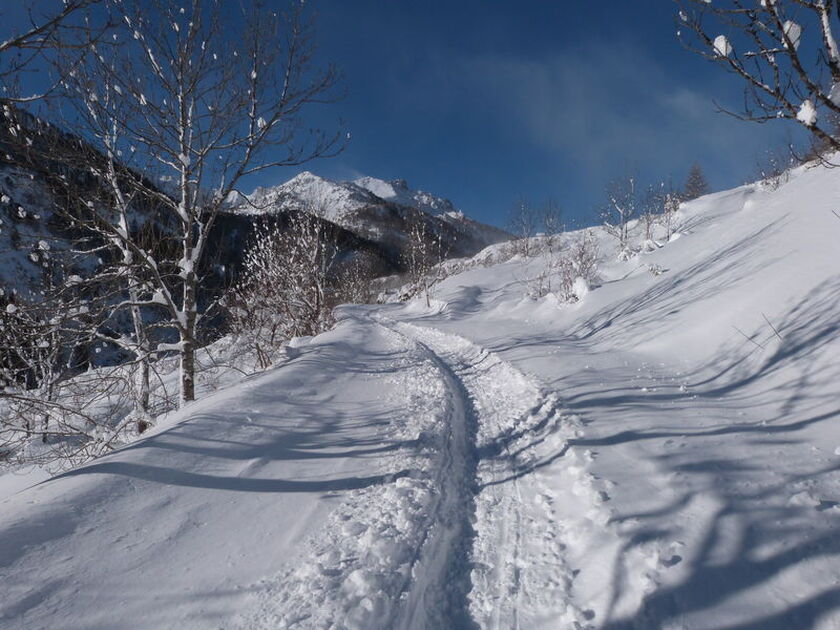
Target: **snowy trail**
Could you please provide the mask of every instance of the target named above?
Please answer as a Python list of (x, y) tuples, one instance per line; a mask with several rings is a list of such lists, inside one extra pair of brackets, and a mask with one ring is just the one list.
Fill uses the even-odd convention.
[(416, 347), (431, 360), (445, 386), (447, 407), (444, 419), (444, 441), (435, 482), (439, 495), (432, 517), (431, 531), (418, 552), (418, 559), (412, 568), (413, 580), (407, 593), (403, 609), (395, 620), (394, 627), (409, 630), (437, 627), (464, 629), (476, 627), (468, 611), (467, 596), (471, 588), (469, 572), (469, 554), (474, 531), (471, 523), (475, 510), (475, 478), (477, 459), (475, 444), (475, 411), (468, 395), (461, 382), (446, 363), (423, 343), (415, 340)]
[[(425, 544), (397, 628), (451, 627), (488, 629), (557, 627), (557, 623), (585, 628), (588, 614), (573, 602), (572, 586), (575, 574), (563, 558), (565, 525), (558, 521), (553, 506), (556, 495), (543, 483), (536, 469), (540, 448), (563, 453), (576, 429), (574, 419), (562, 416), (557, 398), (498, 356), (458, 335), (383, 319), (379, 322), (409, 339), (430, 356), (446, 385), (450, 407), (451, 434), (444, 467), (441, 504), (447, 508), (437, 514), (434, 531)], [(597, 501), (596, 490), (582, 492), (581, 510), (590, 515)], [(582, 468), (572, 468), (570, 483), (590, 482)], [(450, 593), (447, 597), (434, 596), (443, 589)], [(466, 611), (464, 595), (469, 595)]]
[[(557, 627), (556, 623), (584, 628), (588, 612), (572, 602), (574, 571), (563, 558), (571, 523), (560, 523), (554, 514), (557, 495), (544, 484), (537, 469), (545, 450), (562, 454), (577, 431), (575, 420), (561, 415), (556, 397), (494, 354), (458, 336), (377, 316), (368, 312), (350, 310), (355, 326), (382, 340), (390, 353), (400, 357), (392, 375), (403, 410), (391, 420), (398, 427), (394, 438), (414, 444), (415, 448), (392, 453), (388, 468), (411, 471), (404, 477), (351, 494), (331, 514), (324, 529), (317, 531), (289, 568), (256, 585), (257, 600), (237, 623), (241, 628), (393, 628), (416, 630), (427, 628), (485, 629)], [(591, 516), (598, 499), (582, 466), (569, 466), (569, 482), (584, 489), (577, 496), (563, 497), (573, 511)]]

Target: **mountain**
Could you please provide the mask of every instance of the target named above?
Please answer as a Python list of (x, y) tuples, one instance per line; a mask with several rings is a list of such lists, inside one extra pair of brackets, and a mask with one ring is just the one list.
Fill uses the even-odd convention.
[(310, 212), (364, 238), (380, 244), (398, 257), (404, 246), (409, 224), (413, 221), (421, 221), (425, 233), (440, 237), (445, 255), (458, 257), (471, 256), (487, 246), (510, 239), (511, 235), (500, 229), (469, 219), (448, 200), (423, 191), (411, 189), (404, 179), (387, 181), (371, 177), (362, 177), (353, 181), (334, 181), (305, 171), (280, 186), (256, 189), (251, 195), (234, 200), (231, 206), (231, 213), (246, 215), (261, 215), (293, 210)]
[(388, 182), (372, 177), (363, 177), (352, 182), (356, 185), (369, 191), (380, 198), (396, 204), (417, 208), (433, 215), (452, 214), (458, 214), (457, 210), (449, 200), (435, 196), (427, 192), (410, 189), (405, 179), (398, 179)]

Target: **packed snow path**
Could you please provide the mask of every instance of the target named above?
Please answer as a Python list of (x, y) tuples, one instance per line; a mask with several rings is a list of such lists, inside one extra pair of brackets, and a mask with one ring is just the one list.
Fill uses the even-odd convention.
[(542, 618), (556, 620), (557, 613), (569, 623), (583, 618), (567, 597), (572, 577), (562, 558), (558, 527), (550, 507), (551, 493), (543, 486), (525, 484), (519, 479), (529, 473), (529, 458), (535, 457), (533, 446), (550, 436), (550, 444), (563, 443), (561, 421), (554, 398), (543, 393), (537, 385), (506, 362), (461, 337), (426, 328), (381, 320), (390, 328), (415, 341), (419, 349), (430, 357), (446, 385), (449, 433), (440, 478), (440, 505), (447, 507), (436, 516), (430, 537), (422, 548), (405, 605), (395, 628), (511, 628), (534, 627)]
[(471, 591), (469, 574), (471, 541), (474, 533), (471, 521), (474, 513), (476, 456), (475, 443), (475, 411), (463, 385), (448, 365), (425, 344), (415, 340), (416, 349), (428, 357), (444, 384), (446, 396), (446, 412), (444, 417), (443, 442), (435, 478), (437, 493), (428, 534), (419, 549), (411, 569), (412, 579), (408, 584), (405, 599), (394, 626), (408, 630), (448, 626), (455, 628), (472, 628), (466, 596)]

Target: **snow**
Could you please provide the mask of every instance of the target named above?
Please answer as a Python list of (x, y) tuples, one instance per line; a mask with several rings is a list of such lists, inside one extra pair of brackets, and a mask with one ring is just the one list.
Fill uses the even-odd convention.
[(713, 44), (713, 48), (716, 55), (724, 57), (730, 56), (732, 52), (732, 47), (728, 39), (725, 35), (718, 35), (714, 40)]
[(793, 46), (794, 50), (798, 49), (800, 44), (802, 32), (802, 27), (798, 23), (788, 20), (783, 25), (783, 31)]
[(474, 253), (479, 247), (509, 239), (510, 235), (497, 228), (469, 219), (448, 200), (422, 191), (410, 189), (404, 180), (387, 181), (366, 176), (353, 181), (335, 181), (304, 171), (280, 186), (257, 189), (243, 200), (239, 195), (228, 197), (228, 205), (232, 212), (239, 214), (256, 215), (292, 210), (309, 212), (338, 225), (364, 238), (378, 242), (390, 249), (399, 249), (404, 240), (404, 230), (398, 227), (408, 218), (419, 215), (431, 232), (449, 234), (443, 245), (460, 254)]
[(248, 198), (248, 203), (238, 207), (235, 211), (247, 214), (258, 214), (268, 211), (274, 211), (288, 207), (306, 210), (341, 225), (345, 215), (360, 210), (374, 201), (369, 192), (355, 186), (332, 181), (309, 172), (304, 171), (280, 186), (267, 188), (257, 188)]
[(583, 278), (579, 277), (575, 279), (573, 286), (573, 292), (576, 297), (578, 301), (584, 299), (587, 294), (589, 293), (590, 289), (589, 283)]
[(837, 105), (840, 104), (840, 83), (833, 83), (829, 94), (829, 98), (833, 104)]
[(344, 217), (367, 206), (385, 201), (420, 210), (433, 215), (458, 214), (457, 210), (449, 200), (421, 191), (410, 189), (404, 180), (387, 181), (371, 177), (364, 177), (351, 181), (338, 182), (304, 171), (279, 187), (259, 188), (247, 197), (251, 204), (240, 203), (238, 211), (246, 213), (260, 212), (273, 205), (301, 205), (327, 219), (341, 224)]
[(796, 117), (798, 121), (802, 122), (805, 125), (810, 127), (816, 124), (817, 118), (817, 114), (816, 109), (813, 103), (810, 99), (806, 99), (801, 105)]
[(405, 180), (399, 179), (388, 181), (366, 176), (354, 180), (353, 184), (371, 192), (379, 198), (405, 206), (415, 208), (433, 215), (439, 215), (458, 212), (449, 200), (418, 190), (412, 190)]
[(679, 239), (653, 234), (659, 246), (644, 252), (641, 226), (636, 226), (628, 260), (619, 260), (615, 243), (599, 229), (591, 231), (601, 253), (598, 286), (577, 286), (575, 303), (552, 294), (531, 298), (528, 283), (551, 264), (552, 254), (513, 258), (503, 244), (447, 266), (454, 274), (434, 287), (431, 301), (340, 307), (337, 327), (323, 335), (295, 340), (279, 363), (175, 412), (136, 444), (28, 489), (0, 475), (0, 581), (0, 626), (4, 628), (452, 628), (752, 628), (840, 628), (840, 473), (838, 279), (836, 210), (840, 171), (819, 166), (795, 169), (775, 191), (753, 184), (684, 203), (674, 218)]

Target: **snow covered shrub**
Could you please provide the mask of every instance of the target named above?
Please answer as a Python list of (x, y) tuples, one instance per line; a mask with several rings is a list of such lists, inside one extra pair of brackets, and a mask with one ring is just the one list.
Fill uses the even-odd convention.
[(442, 274), (444, 270), (440, 264), (444, 257), (443, 246), (439, 235), (430, 233), (425, 225), (418, 216), (409, 221), (407, 228), (406, 246), (401, 258), (406, 271), (407, 285), (403, 288), (400, 299), (405, 301), (421, 293), (425, 296), (426, 304), (430, 307), (430, 290), (433, 285), (443, 279)]
[(586, 231), (567, 243), (563, 249), (552, 252), (548, 257), (548, 261), (538, 274), (527, 281), (526, 292), (529, 297), (537, 299), (553, 293), (564, 302), (578, 302), (597, 281), (597, 267), (599, 252), (596, 241), (590, 232)]
[(131, 365), (91, 370), (88, 352), (91, 338), (97, 331), (86, 322), (88, 311), (74, 300), (61, 300), (47, 293), (35, 301), (6, 302), (0, 309), (0, 446), (8, 462), (18, 464), (58, 464), (59, 468), (79, 464), (109, 451), (138, 426), (130, 419), (134, 397)]
[(758, 181), (760, 188), (771, 191), (775, 191), (789, 180), (790, 174), (790, 169), (795, 166), (792, 156), (783, 154), (785, 152), (774, 150), (768, 150), (762, 155), (756, 158), (756, 168), (754, 174), (753, 179)]
[(256, 236), (245, 257), (241, 278), (228, 292), (224, 298), (224, 305), (228, 311), (230, 331), (244, 338), (256, 356), (259, 368), (264, 369), (273, 363), (284, 343), (292, 337), (314, 335), (327, 329), (333, 324), (332, 308), (335, 304), (335, 287), (331, 279), (336, 260), (337, 250), (328, 240), (323, 222), (308, 214), (293, 215), (286, 230), (281, 230), (263, 225), (257, 229)]
[(562, 300), (572, 302), (579, 301), (592, 285), (597, 283), (597, 267), (599, 252), (596, 241), (588, 231), (577, 237), (556, 261), (555, 270), (557, 281), (557, 287), (556, 292)]
[(550, 261), (547, 267), (542, 268), (540, 272), (535, 276), (527, 281), (526, 288), (526, 294), (533, 299), (540, 299), (552, 292), (552, 278), (556, 271), (558, 263), (560, 259), (558, 258)]
[(32, 389), (7, 387), (0, 396), (0, 449), (5, 450), (8, 464), (38, 464), (59, 470), (78, 465), (105, 454), (125, 443), (145, 429), (133, 415), (131, 380), (127, 371), (116, 366), (89, 371), (56, 383), (48, 383)]

